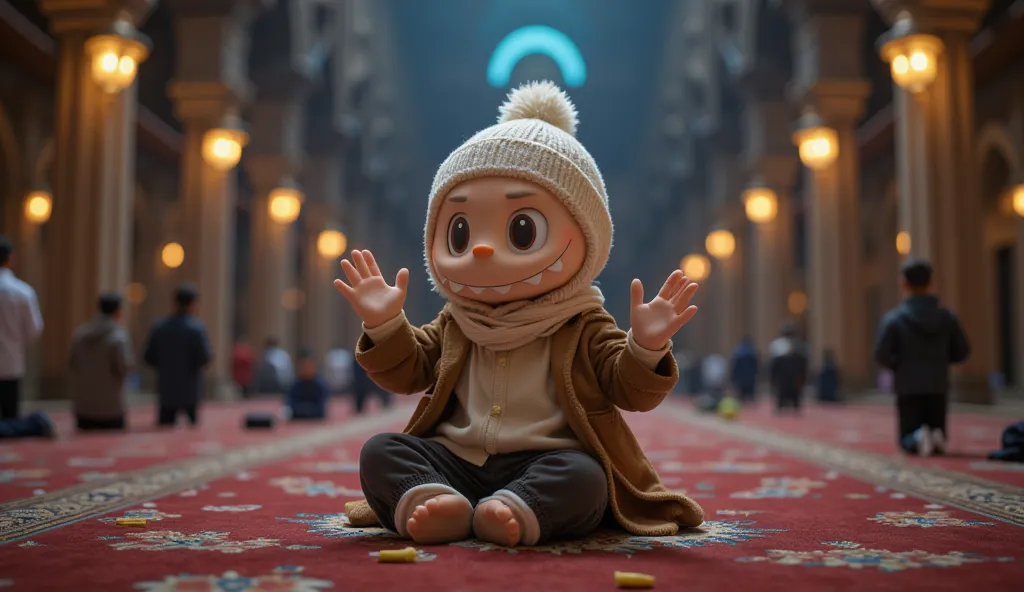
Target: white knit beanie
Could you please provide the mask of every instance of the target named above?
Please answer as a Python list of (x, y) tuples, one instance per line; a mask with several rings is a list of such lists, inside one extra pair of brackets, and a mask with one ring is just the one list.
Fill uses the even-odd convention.
[(560, 302), (589, 286), (606, 265), (611, 249), (613, 229), (604, 182), (595, 161), (576, 138), (577, 112), (567, 95), (553, 83), (545, 81), (527, 84), (511, 92), (500, 109), (498, 123), (477, 133), (448, 156), (439, 168), (432, 185), (425, 227), (425, 255), (427, 268), (435, 289), (454, 303), (473, 308), (482, 308), (480, 303), (451, 292), (440, 281), (430, 256), (438, 213), (444, 197), (457, 185), (471, 179), (485, 177), (508, 177), (526, 180), (543, 187), (559, 198), (580, 226), (586, 241), (586, 255), (580, 270), (564, 285), (537, 300), (545, 302)]

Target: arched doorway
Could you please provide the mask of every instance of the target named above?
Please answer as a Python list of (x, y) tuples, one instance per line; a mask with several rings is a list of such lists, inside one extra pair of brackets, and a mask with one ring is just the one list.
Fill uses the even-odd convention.
[(1017, 361), (1017, 351), (1021, 344), (1016, 333), (1016, 316), (1021, 313), (1016, 307), (1016, 217), (1013, 211), (1009, 190), (1012, 184), (1014, 165), (1014, 156), (1002, 142), (986, 142), (981, 145), (980, 185), (984, 211), (984, 234), (986, 258), (985, 265), (991, 271), (988, 275), (992, 288), (993, 299), (990, 320), (994, 325), (995, 353), (994, 370), (1002, 376), (1004, 386), (1017, 385), (1022, 377)]

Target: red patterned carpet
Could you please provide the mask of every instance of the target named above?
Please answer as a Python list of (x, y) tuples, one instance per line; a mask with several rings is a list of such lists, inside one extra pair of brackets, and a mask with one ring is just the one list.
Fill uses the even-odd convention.
[[(62, 443), (33, 443), (0, 448), (0, 474), (8, 474), (8, 487), (32, 488), (3, 470), (37, 458), (40, 468), (78, 458), (115, 458), (110, 467), (63, 469), (32, 477), (46, 493), (0, 504), (0, 586), (16, 590), (118, 590), (220, 592), (360, 590), (612, 590), (615, 570), (643, 572), (657, 576), (657, 590), (873, 590), (1018, 589), (1024, 575), (1024, 492), (1013, 479), (991, 480), (992, 472), (951, 472), (942, 464), (906, 461), (884, 445), (836, 440), (831, 433), (844, 428), (874, 439), (874, 426), (885, 424), (892, 438), (892, 417), (882, 410), (855, 407), (842, 411), (815, 411), (802, 420), (773, 419), (752, 408), (736, 423), (695, 415), (675, 404), (652, 413), (628, 418), (669, 488), (684, 490), (704, 505), (708, 520), (702, 528), (665, 538), (632, 537), (620, 532), (601, 533), (584, 540), (513, 551), (473, 542), (423, 549), (422, 561), (412, 565), (377, 564), (369, 553), (406, 545), (379, 530), (346, 529), (343, 502), (359, 498), (356, 460), (361, 443), (371, 434), (400, 427), (410, 411), (408, 406), (353, 422), (245, 434), (238, 427), (239, 408), (208, 409), (203, 430), (157, 434), (150, 443), (168, 448), (167, 456), (131, 464), (109, 451), (125, 449), (135, 436), (58, 451)], [(123, 515), (149, 518), (146, 530), (119, 529), (112, 520)], [(61, 491), (61, 485), (81, 479), (75, 471), (116, 472)], [(962, 425), (999, 431), (1002, 426), (964, 417)], [(196, 451), (191, 444), (219, 441), (221, 451), (211, 444)], [(819, 421), (832, 427), (816, 434)]]

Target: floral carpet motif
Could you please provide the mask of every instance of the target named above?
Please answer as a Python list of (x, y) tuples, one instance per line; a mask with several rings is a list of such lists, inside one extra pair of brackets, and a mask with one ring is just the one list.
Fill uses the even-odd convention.
[(659, 470), (664, 472), (691, 473), (697, 472), (760, 474), (778, 471), (779, 467), (761, 462), (719, 462), (715, 461), (699, 463), (689, 463), (674, 461), (667, 461), (659, 464)]
[(332, 498), (339, 497), (363, 497), (362, 490), (343, 486), (330, 481), (317, 481), (308, 477), (297, 477), (289, 476), (270, 480), (269, 485), (283, 489), (287, 493), (293, 495), (300, 495), (313, 497), (318, 496), (324, 496)]
[(302, 472), (323, 473), (353, 473), (358, 472), (358, 464), (349, 462), (313, 462), (299, 465), (297, 469)]
[(803, 498), (813, 489), (819, 489), (826, 486), (825, 482), (802, 478), (783, 477), (781, 478), (762, 478), (760, 486), (754, 489), (732, 493), (730, 497), (740, 499)]
[(213, 512), (246, 512), (255, 511), (261, 509), (262, 505), (230, 505), (220, 506), (208, 505), (201, 507), (202, 511)]
[(302, 577), (302, 568), (286, 566), (275, 570), (272, 574), (253, 576), (244, 576), (235, 571), (227, 571), (220, 575), (194, 575), (185, 573), (166, 577), (161, 581), (147, 581), (135, 583), (133, 588), (146, 592), (315, 592), (334, 587), (333, 583), (326, 580)]
[(988, 557), (981, 555), (956, 551), (945, 553), (930, 552), (918, 550), (898, 551), (864, 548), (858, 543), (847, 541), (835, 541), (821, 544), (838, 548), (827, 550), (802, 551), (770, 549), (765, 556), (743, 557), (736, 559), (740, 562), (768, 562), (785, 566), (847, 568), (855, 570), (874, 569), (884, 573), (898, 572), (909, 569), (958, 567), (969, 564), (991, 562), (1014, 562), (1013, 557)]
[(100, 518), (99, 522), (114, 523), (119, 519), (144, 519), (148, 521), (160, 521), (169, 518), (180, 518), (181, 514), (173, 514), (167, 513), (153, 509), (138, 509), (134, 510), (128, 510), (124, 512), (122, 516)]
[(579, 554), (588, 551), (610, 552), (631, 555), (639, 552), (660, 549), (688, 549), (716, 545), (734, 545), (754, 539), (759, 539), (771, 534), (785, 532), (785, 529), (761, 528), (753, 528), (754, 521), (707, 521), (696, 529), (691, 529), (674, 536), (660, 537), (635, 536), (624, 532), (600, 532), (582, 539), (532, 547), (509, 548), (475, 540), (471, 540), (455, 543), (454, 546), (473, 548), (483, 551), (503, 551), (509, 553), (529, 552), (546, 553), (554, 555)]
[(911, 527), (927, 528), (942, 527), (964, 527), (993, 526), (995, 522), (956, 518), (950, 516), (950, 512), (940, 511), (930, 511), (923, 513), (907, 511), (905, 512), (882, 512), (868, 519), (880, 524), (904, 528)]
[(329, 538), (361, 538), (372, 539), (391, 538), (395, 539), (399, 536), (383, 528), (354, 528), (348, 526), (348, 518), (344, 513), (326, 514), (316, 514), (298, 513), (295, 518), (279, 517), (277, 519), (285, 522), (308, 525), (310, 527), (307, 532)]
[(260, 538), (248, 540), (235, 541), (227, 540), (230, 533), (205, 531), (194, 534), (185, 534), (174, 531), (147, 531), (126, 534), (127, 541), (112, 543), (111, 547), (117, 550), (165, 551), (174, 550), (209, 551), (233, 554), (241, 553), (250, 550), (280, 546), (280, 540)]

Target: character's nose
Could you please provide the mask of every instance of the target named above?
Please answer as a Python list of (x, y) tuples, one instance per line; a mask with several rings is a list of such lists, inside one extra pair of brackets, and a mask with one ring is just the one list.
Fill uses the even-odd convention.
[(473, 247), (472, 252), (475, 258), (485, 258), (489, 257), (494, 254), (494, 248), (488, 245), (484, 244), (480, 244)]

